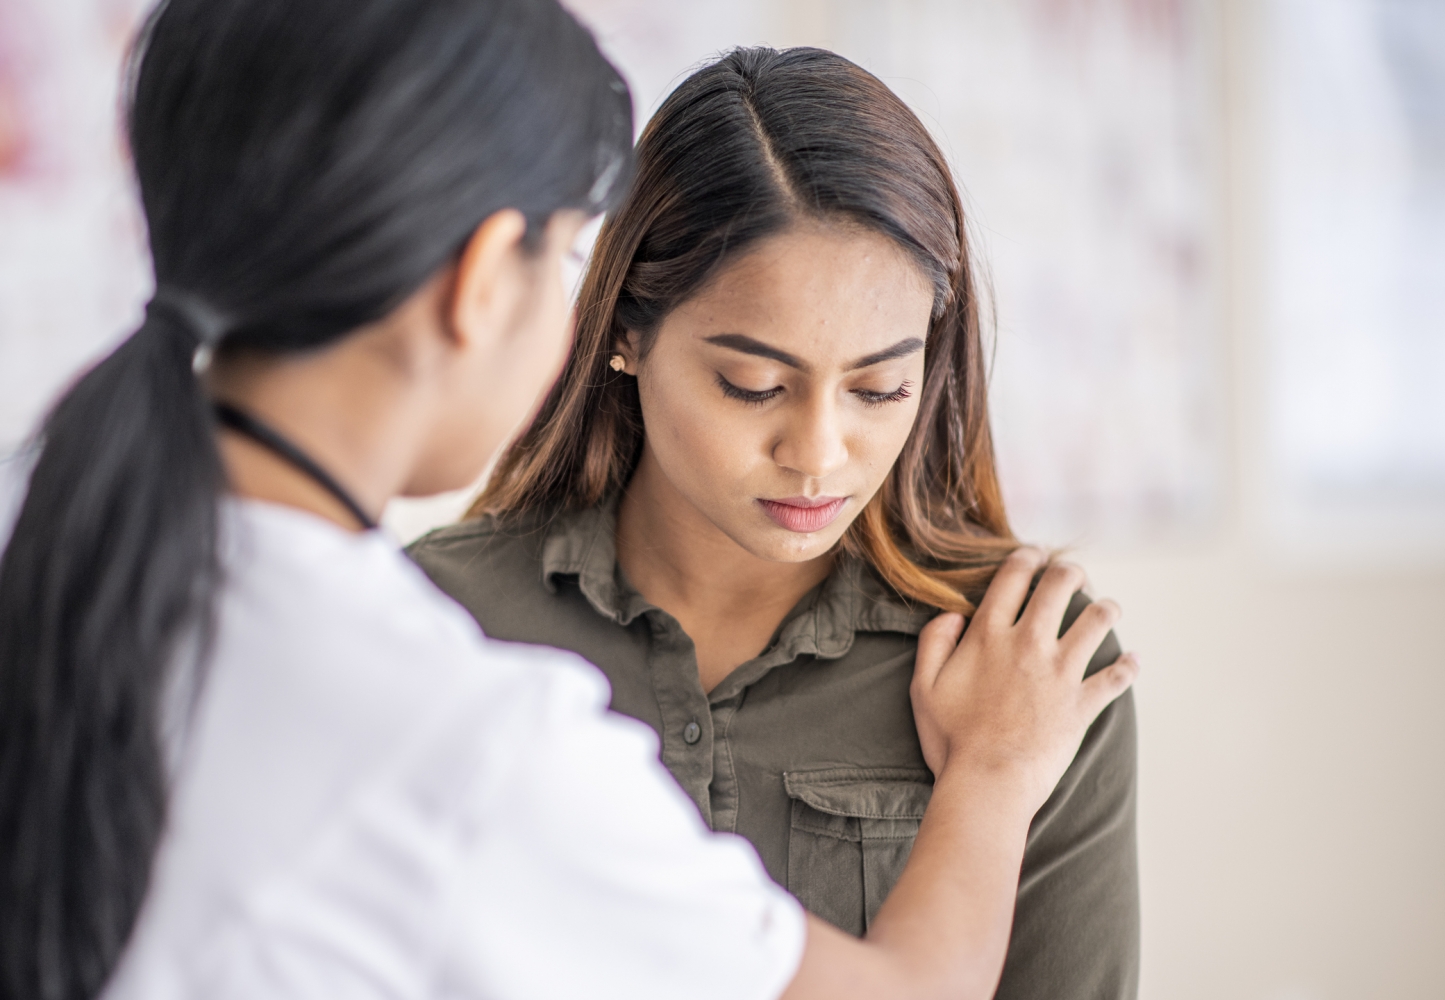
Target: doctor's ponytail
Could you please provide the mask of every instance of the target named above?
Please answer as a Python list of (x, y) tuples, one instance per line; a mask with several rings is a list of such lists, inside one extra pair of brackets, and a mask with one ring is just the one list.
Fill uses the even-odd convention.
[(145, 894), (149, 861), (164, 821), (164, 767), (154, 725), (170, 655), (187, 622), (204, 629), (204, 610), (216, 579), (216, 499), (224, 478), (204, 396), (192, 371), (193, 335), (166, 319), (151, 315), (141, 329), (82, 379), (51, 412), (42, 430), (43, 450), (0, 571), (0, 854), (4, 867), (3, 913), (4, 997), (78, 996), (74, 984), (100, 985)]
[(128, 126), (159, 290), (140, 328), (66, 392), (40, 427), (39, 456), (0, 568), (0, 1000), (90, 1000), (103, 990), (141, 911), (166, 818), (168, 693), (204, 683), (204, 657), (221, 570), (219, 499), (225, 487), (211, 403), (195, 370), (211, 352), (295, 352), (324, 346), (387, 314), (452, 260), (481, 221), (502, 208), (518, 208), (538, 228), (560, 208), (599, 210), (611, 201), (630, 163), (631, 97), (588, 33), (552, 0), (166, 0), (148, 22), (137, 45)]

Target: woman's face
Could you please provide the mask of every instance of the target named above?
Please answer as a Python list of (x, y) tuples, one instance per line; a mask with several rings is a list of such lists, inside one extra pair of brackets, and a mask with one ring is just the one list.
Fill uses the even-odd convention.
[(825, 555), (883, 483), (914, 425), (924, 370), (924, 345), (931, 317), (934, 290), (917, 264), (888, 238), (852, 225), (805, 224), (766, 240), (721, 271), (708, 287), (666, 316), (644, 361), (633, 362), (638, 337), (629, 335), (629, 368), (637, 373), (649, 457), (677, 494), (746, 551), (767, 560), (797, 562)]

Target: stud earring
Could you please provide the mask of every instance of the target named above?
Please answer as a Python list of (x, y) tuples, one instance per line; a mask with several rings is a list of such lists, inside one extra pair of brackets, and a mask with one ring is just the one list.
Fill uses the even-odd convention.
[(612, 355), (609, 365), (613, 371), (620, 372), (625, 368), (626, 363), (624, 357), (620, 353)]

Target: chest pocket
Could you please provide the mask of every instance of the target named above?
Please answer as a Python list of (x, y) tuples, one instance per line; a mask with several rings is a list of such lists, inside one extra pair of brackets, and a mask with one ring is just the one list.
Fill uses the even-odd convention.
[(854, 935), (863, 935), (904, 869), (931, 794), (933, 778), (928, 771), (902, 768), (846, 768), (784, 773), (784, 785), (792, 804), (786, 887), (810, 911)]

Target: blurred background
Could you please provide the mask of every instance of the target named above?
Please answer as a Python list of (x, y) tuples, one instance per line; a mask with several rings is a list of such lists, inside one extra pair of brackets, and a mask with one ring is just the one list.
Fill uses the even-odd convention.
[[(1125, 643), (1142, 652), (1140, 816), (1146, 1000), (1445, 999), (1445, 275), (1445, 0), (572, 0), (633, 85), (639, 125), (688, 70), (733, 44), (820, 45), (843, 53), (880, 76), (915, 108), (950, 156), (971, 212), (971, 237), (988, 268), (995, 332), (992, 406), (1007, 498), (1020, 536), (1073, 549), (1100, 591), (1123, 602)], [(138, 322), (151, 281), (116, 117), (120, 58), (145, 4), (139, 0), (0, 0), (0, 457), (16, 454), (54, 394)], [(404, 538), (457, 515), (466, 497), (395, 504), (386, 520)]]

